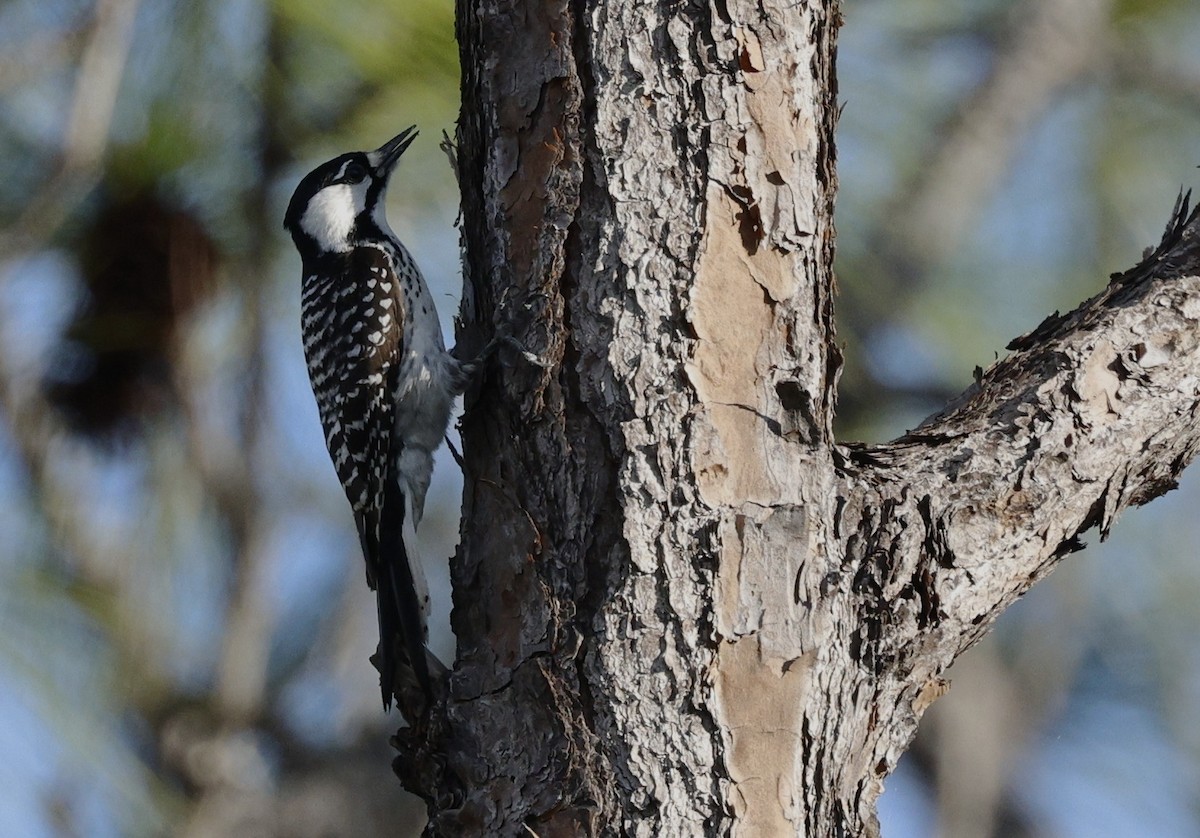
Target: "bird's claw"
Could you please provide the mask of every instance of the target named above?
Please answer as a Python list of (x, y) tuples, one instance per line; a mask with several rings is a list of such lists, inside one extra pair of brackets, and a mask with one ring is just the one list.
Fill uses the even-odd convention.
[(547, 369), (553, 365), (546, 359), (528, 350), (518, 341), (512, 336), (507, 335), (493, 339), (492, 344), (503, 343), (514, 350), (530, 363), (540, 368)]

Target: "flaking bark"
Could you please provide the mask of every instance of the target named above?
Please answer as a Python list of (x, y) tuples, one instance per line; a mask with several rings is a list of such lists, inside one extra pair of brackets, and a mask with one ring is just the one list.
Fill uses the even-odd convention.
[(467, 277), (462, 340), (507, 333), (547, 363), (543, 368), (506, 346), (470, 398), (463, 428), (466, 484), (461, 548), (452, 563), (458, 653), (445, 701), (396, 738), (398, 774), (430, 806), (430, 835), (874, 835), (876, 798), (925, 710), (946, 688), (939, 674), (1093, 525), (1105, 532), (1120, 509), (1165, 491), (1195, 451), (1199, 372), (1196, 219), (1182, 205), (1161, 249), (1072, 314), (1048, 320), (942, 413), (890, 446), (836, 446), (831, 431), (839, 358), (832, 323), (836, 4), (596, 0), (571, 4), (459, 0), (464, 102), (458, 138)]

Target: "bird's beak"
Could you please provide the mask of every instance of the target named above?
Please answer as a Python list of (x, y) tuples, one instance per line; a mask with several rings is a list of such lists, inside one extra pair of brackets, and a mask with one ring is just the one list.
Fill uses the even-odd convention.
[(418, 134), (416, 126), (411, 126), (368, 155), (377, 172), (385, 177), (389, 174), (403, 153), (411, 144)]

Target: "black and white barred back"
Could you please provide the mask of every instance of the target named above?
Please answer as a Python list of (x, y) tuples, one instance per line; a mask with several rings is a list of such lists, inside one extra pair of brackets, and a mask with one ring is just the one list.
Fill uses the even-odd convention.
[(384, 198), (391, 169), (415, 134), (411, 128), (374, 152), (341, 155), (314, 170), (300, 182), (284, 220), (302, 257), (301, 323), (307, 364), (331, 459), (354, 513), (364, 553), (368, 583), (377, 593), (380, 630), (379, 665), (385, 708), (391, 704), (398, 660), (406, 660), (427, 695), (431, 691), (425, 649), (428, 593), (416, 548), (415, 529), (421, 518), (433, 464), (433, 452), (441, 442), (464, 377), (463, 368), (445, 349), (432, 297), (412, 257), (391, 231), (384, 215)]

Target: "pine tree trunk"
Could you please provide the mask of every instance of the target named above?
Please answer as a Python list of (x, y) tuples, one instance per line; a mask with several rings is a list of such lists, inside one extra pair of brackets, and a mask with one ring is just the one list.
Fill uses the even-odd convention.
[(1164, 490), (1194, 453), (1198, 388), (1175, 378), (1196, 375), (1195, 237), (1181, 215), (1159, 253), (1071, 315), (1048, 321), (941, 415), (889, 447), (838, 447), (830, 435), (839, 359), (832, 324), (836, 1), (692, 4), (671, 0), (585, 0), (573, 4), (522, 0), (459, 0), (464, 102), (458, 140), (467, 275), (475, 296), (464, 304), (464, 341), (507, 333), (545, 366), (506, 344), (488, 366), (463, 420), (466, 488), (461, 548), (452, 565), (458, 655), (445, 703), (398, 739), (397, 772), (430, 806), (432, 835), (828, 836), (877, 834), (875, 801), (925, 708), (946, 689), (938, 675), (1024, 590), (1079, 544), (1077, 534)]

